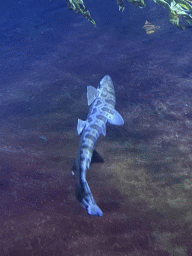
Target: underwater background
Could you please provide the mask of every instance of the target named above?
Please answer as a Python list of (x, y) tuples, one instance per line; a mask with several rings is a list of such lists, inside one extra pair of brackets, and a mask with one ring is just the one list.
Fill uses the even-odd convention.
[[(169, 255), (178, 256), (192, 255), (192, 68), (192, 29), (180, 30), (169, 22), (167, 10), (148, 0), (144, 10), (127, 3), (124, 13), (119, 12), (115, 1), (85, 1), (97, 24), (96, 28), (83, 17), (68, 10), (64, 0), (19, 0), (1, 1), (0, 9), (0, 163), (0, 255), (13, 256), (96, 255), (165, 256)], [(110, 75), (114, 84), (117, 98), (116, 109), (123, 116), (125, 124), (121, 127), (108, 125), (106, 138), (101, 135), (96, 144), (96, 149), (103, 158), (105, 163), (93, 163), (86, 175), (96, 201), (104, 214), (102, 218), (89, 216), (76, 199), (75, 192), (76, 179), (71, 175), (72, 168), (79, 141), (76, 129), (78, 117), (85, 120), (88, 110), (85, 88), (89, 85), (96, 87), (105, 74)], [(143, 27), (146, 20), (159, 27), (154, 33), (147, 34)]]

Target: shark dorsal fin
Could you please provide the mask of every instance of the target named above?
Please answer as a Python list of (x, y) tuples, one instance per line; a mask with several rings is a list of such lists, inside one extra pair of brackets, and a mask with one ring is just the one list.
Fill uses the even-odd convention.
[(88, 106), (90, 106), (96, 98), (97, 96), (97, 89), (95, 87), (91, 86), (87, 86), (87, 96)]
[(124, 121), (121, 115), (115, 110), (114, 109), (114, 114), (112, 115), (110, 119), (108, 119), (108, 122), (115, 125), (123, 125), (124, 123)]

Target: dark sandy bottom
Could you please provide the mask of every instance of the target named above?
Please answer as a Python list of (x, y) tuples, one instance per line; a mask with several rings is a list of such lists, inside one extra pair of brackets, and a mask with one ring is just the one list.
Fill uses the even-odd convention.
[[(181, 43), (191, 37), (190, 32), (176, 32), (166, 39), (162, 37), (162, 33), (142, 38), (117, 38), (113, 32), (100, 32), (91, 29), (85, 21), (57, 43), (57, 38), (42, 57), (38, 48), (43, 49), (42, 39), (49, 38), (53, 31), (49, 31), (39, 36), (22, 49), (12, 49), (11, 57), (6, 54), (10, 51), (5, 47), (4, 52), (6, 65), (4, 68), (7, 73), (12, 68), (12, 77), (6, 81), (1, 93), (0, 158), (0, 255), (14, 256), (93, 255), (134, 255), (143, 256), (154, 255), (164, 256), (168, 255), (179, 256), (192, 255), (192, 172), (192, 80), (191, 45), (186, 46)], [(125, 123), (122, 127), (108, 125), (106, 138), (101, 137), (96, 145), (96, 149), (104, 159), (104, 163), (93, 163), (88, 172), (88, 180), (94, 196), (104, 214), (102, 218), (88, 216), (85, 210), (80, 206), (75, 197), (75, 178), (71, 175), (72, 167), (79, 140), (76, 131), (77, 118), (85, 119), (88, 110), (86, 103), (86, 85), (96, 86), (104, 74), (109, 74), (114, 82), (117, 98), (117, 109), (123, 116)], [(30, 57), (22, 64), (26, 52)], [(179, 40), (174, 44), (176, 36)]]

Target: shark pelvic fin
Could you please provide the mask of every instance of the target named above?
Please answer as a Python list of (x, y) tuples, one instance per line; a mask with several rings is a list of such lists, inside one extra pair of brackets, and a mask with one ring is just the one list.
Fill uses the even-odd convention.
[(90, 106), (96, 98), (97, 96), (97, 89), (92, 86), (87, 86), (87, 96), (88, 106)]
[(108, 122), (114, 125), (123, 125), (124, 123), (124, 121), (121, 115), (115, 110), (114, 114), (112, 115), (110, 119), (108, 119)]
[(86, 125), (86, 121), (84, 121), (80, 119), (78, 119), (77, 129), (78, 135), (80, 135)]

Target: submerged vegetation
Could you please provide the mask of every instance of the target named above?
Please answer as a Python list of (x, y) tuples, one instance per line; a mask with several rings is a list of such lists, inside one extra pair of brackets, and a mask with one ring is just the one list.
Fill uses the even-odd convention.
[(84, 4), (83, 0), (65, 0), (69, 9), (72, 9), (74, 12), (79, 13), (80, 13), (90, 21), (94, 24), (92, 25), (96, 25), (95, 21), (92, 18), (89, 11), (87, 9)]
[[(192, 15), (189, 13), (192, 9), (192, 2), (188, 0), (154, 0), (154, 2), (158, 4), (167, 9), (168, 9), (169, 13), (169, 21), (174, 25), (180, 28), (181, 29), (185, 29), (192, 26)], [(83, 0), (65, 0), (69, 9), (70, 9), (77, 13), (80, 13), (95, 25), (96, 25), (96, 21), (92, 18), (90, 13), (84, 4)], [(144, 0), (117, 0), (117, 4), (119, 8), (119, 11), (124, 11), (125, 7), (125, 1), (127, 1), (133, 4), (142, 8), (146, 6)], [(180, 22), (179, 18), (180, 18), (183, 17), (189, 25), (180, 24)]]

